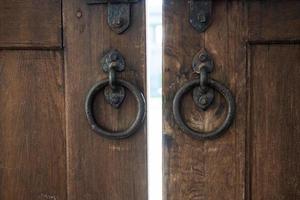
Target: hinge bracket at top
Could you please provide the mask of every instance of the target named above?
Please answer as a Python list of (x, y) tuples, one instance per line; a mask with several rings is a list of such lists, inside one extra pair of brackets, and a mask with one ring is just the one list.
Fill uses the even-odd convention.
[(108, 24), (112, 30), (118, 34), (120, 34), (127, 30), (130, 25), (130, 4), (138, 2), (140, 0), (86, 0), (88, 5), (103, 4), (108, 4)]
[(189, 19), (191, 24), (197, 31), (202, 32), (203, 32), (207, 29), (210, 24), (212, 17), (212, 0), (191, 0), (189, 1), (190, 7), (190, 19)]

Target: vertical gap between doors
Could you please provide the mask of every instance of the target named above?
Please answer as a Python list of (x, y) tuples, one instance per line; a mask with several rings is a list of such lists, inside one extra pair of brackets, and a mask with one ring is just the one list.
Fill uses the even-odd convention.
[(162, 0), (157, 0), (155, 1), (146, 1), (147, 9), (147, 21), (147, 69), (147, 87), (148, 95), (147, 93), (148, 103), (148, 153), (148, 192), (149, 200), (162, 200), (162, 39), (163, 41), (162, 32)]

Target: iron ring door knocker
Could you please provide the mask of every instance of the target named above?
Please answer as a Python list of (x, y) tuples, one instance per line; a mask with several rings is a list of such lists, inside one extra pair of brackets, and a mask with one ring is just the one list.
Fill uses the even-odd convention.
[[(94, 131), (103, 136), (108, 138), (115, 139), (123, 139), (129, 137), (134, 134), (143, 123), (146, 115), (146, 104), (145, 99), (143, 94), (137, 87), (130, 83), (124, 80), (116, 80), (116, 71), (123, 71), (125, 67), (125, 62), (121, 54), (115, 50), (111, 50), (102, 60), (102, 70), (109, 73), (109, 79), (101, 81), (93, 86), (88, 93), (85, 103), (85, 110), (88, 121)], [(96, 121), (93, 110), (93, 106), (95, 98), (100, 91), (104, 90), (104, 94), (107, 101), (115, 108), (119, 108), (123, 101), (126, 95), (124, 87), (128, 89), (134, 96), (137, 102), (137, 106), (138, 110), (136, 117), (134, 121), (129, 128), (123, 131), (115, 132), (111, 132), (101, 127)]]
[[(213, 139), (220, 136), (229, 128), (232, 123), (234, 119), (236, 108), (235, 101), (233, 96), (229, 89), (217, 81), (208, 77), (208, 73), (210, 73), (213, 69), (213, 62), (205, 50), (198, 53), (195, 57), (193, 63), (193, 68), (195, 72), (200, 74), (200, 79), (195, 79), (190, 81), (180, 88), (176, 94), (173, 103), (173, 112), (175, 120), (181, 129), (187, 134), (197, 139)], [(193, 97), (194, 101), (201, 109), (205, 111), (212, 103), (214, 99), (214, 90), (220, 93), (225, 99), (228, 105), (227, 115), (223, 123), (216, 129), (212, 131), (208, 132), (198, 132), (188, 127), (181, 116), (180, 108), (182, 96), (191, 90), (193, 90)]]

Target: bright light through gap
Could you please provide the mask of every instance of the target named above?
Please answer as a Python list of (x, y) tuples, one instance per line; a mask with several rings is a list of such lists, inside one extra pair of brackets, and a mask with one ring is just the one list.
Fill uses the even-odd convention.
[(147, 65), (148, 105), (148, 182), (149, 200), (162, 200), (162, 0), (148, 0), (147, 3)]

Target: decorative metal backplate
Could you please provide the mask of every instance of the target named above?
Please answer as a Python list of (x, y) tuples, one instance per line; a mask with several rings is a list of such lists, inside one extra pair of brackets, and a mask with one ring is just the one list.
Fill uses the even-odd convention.
[(111, 87), (107, 86), (104, 90), (104, 95), (106, 100), (109, 104), (115, 108), (119, 108), (123, 102), (126, 96), (125, 90), (126, 89), (122, 86), (115, 87), (117, 88), (113, 90)]
[(193, 99), (195, 103), (198, 107), (204, 111), (208, 109), (213, 102), (215, 97), (214, 90), (210, 88), (207, 90), (202, 89), (200, 86), (193, 88)]
[(87, 4), (91, 5), (100, 4), (108, 4), (108, 24), (112, 30), (118, 34), (120, 34), (127, 30), (130, 25), (130, 12), (131, 14), (130, 8), (130, 4), (138, 2), (140, 0), (87, 0)]
[(194, 72), (199, 74), (202, 68), (205, 67), (208, 73), (211, 73), (213, 71), (214, 67), (214, 63), (212, 58), (208, 52), (204, 49), (202, 49), (194, 56), (193, 60), (192, 67), (194, 71)]
[(101, 65), (102, 69), (105, 73), (107, 73), (109, 72), (109, 68), (112, 62), (116, 62), (115, 70), (118, 72), (122, 72), (125, 68), (125, 60), (119, 51), (118, 51), (114, 49), (109, 51), (102, 57), (101, 61)]
[(190, 22), (191, 24), (196, 30), (200, 32), (204, 32), (208, 27), (210, 24), (212, 16), (212, 0), (191, 0), (189, 1), (190, 5)]

